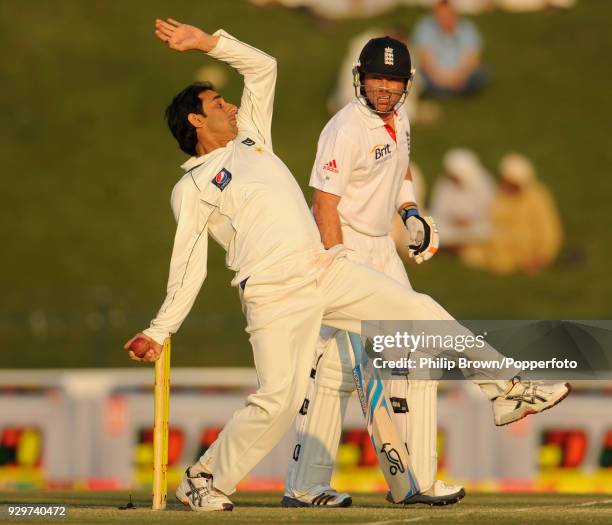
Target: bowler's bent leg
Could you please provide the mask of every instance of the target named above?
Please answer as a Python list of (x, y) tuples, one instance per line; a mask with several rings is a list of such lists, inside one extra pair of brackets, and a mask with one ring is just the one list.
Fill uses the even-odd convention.
[[(344, 257), (338, 257), (332, 264), (323, 278), (320, 285), (326, 301), (324, 317), (324, 323), (333, 327), (357, 333), (361, 333), (361, 320), (373, 320), (449, 321), (443, 325), (431, 324), (432, 328), (439, 330), (443, 327), (445, 333), (440, 335), (462, 336), (473, 335), (469, 330), (454, 320), (452, 316), (430, 296), (415, 291), (374, 270), (349, 260)], [(508, 379), (508, 370), (487, 369), (477, 371), (481, 383)], [(501, 361), (504, 357), (489, 345), (485, 344), (484, 348), (475, 350), (480, 359), (497, 360)], [(423, 353), (432, 357), (448, 351), (446, 347), (420, 349)], [(466, 350), (463, 355), (470, 358)]]
[(319, 333), (322, 312), (320, 305), (316, 304), (293, 312), (290, 316), (282, 316), (270, 322), (264, 327), (253, 331), (250, 336), (259, 383), (257, 393), (248, 396), (246, 407), (236, 411), (214, 443), (191, 469), (192, 474), (204, 471), (212, 474), (214, 487), (228, 495), (234, 492), (236, 486), (272, 449), (281, 439), (293, 422), (306, 393), (316, 343)]

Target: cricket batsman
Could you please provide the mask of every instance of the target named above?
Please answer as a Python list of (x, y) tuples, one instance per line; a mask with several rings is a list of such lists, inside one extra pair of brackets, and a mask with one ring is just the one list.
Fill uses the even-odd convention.
[[(171, 205), (177, 223), (165, 300), (149, 327), (125, 343), (131, 359), (151, 362), (159, 358), (165, 339), (178, 330), (195, 301), (206, 275), (208, 235), (226, 250), (226, 265), (236, 273), (231, 284), (237, 288), (244, 311), (259, 384), (257, 391), (248, 397), (245, 406), (235, 412), (214, 443), (198, 461), (188, 467), (175, 495), (194, 511), (225, 511), (234, 509), (229, 497), (243, 478), (275, 446), (290, 427), (306, 395), (321, 323), (340, 330), (360, 333), (362, 319), (417, 320), (442, 319), (452, 321), (452, 317), (430, 297), (419, 294), (376, 271), (348, 259), (346, 248), (340, 244), (329, 250), (323, 248), (319, 232), (296, 180), (272, 149), (271, 126), (276, 77), (276, 61), (268, 55), (240, 41), (221, 29), (212, 35), (192, 26), (169, 19), (156, 21), (155, 35), (175, 51), (195, 50), (230, 64), (245, 80), (239, 109), (228, 101), (208, 83), (191, 84), (176, 95), (166, 110), (167, 123), (181, 150), (192, 157), (181, 166), (185, 172), (172, 190)], [(137, 338), (144, 338), (147, 343), (137, 356), (130, 345)]]
[[(409, 255), (419, 264), (435, 255), (438, 244), (438, 233), (431, 217), (421, 217), (417, 204), (410, 171), (410, 126), (402, 105), (409, 91), (414, 73), (409, 52), (405, 44), (388, 36), (370, 40), (362, 50), (353, 73), (356, 98), (331, 118), (321, 133), (310, 181), (314, 189), (313, 212), (326, 250), (342, 244), (349, 249), (347, 257), (385, 274), (409, 290), (410, 282), (391, 236), (393, 214), (399, 213), (408, 231)], [(309, 390), (297, 417), (297, 441), (287, 475), (283, 506), (292, 507), (314, 506), (338, 507), (351, 505), (351, 495), (333, 490), (330, 483), (340, 439), (343, 415), (354, 386), (351, 370), (351, 356), (336, 343), (336, 331), (323, 326), (318, 342)], [(400, 373), (386, 384), (400, 437), (410, 452), (413, 470), (422, 492), (403, 502), (442, 505), (456, 503), (466, 494), (461, 486), (448, 486), (437, 478), (437, 380), (407, 380), (407, 370)], [(567, 395), (568, 389), (565, 384), (538, 387), (515, 380), (507, 381), (477, 382), (492, 402), (496, 425), (507, 424), (543, 409)]]

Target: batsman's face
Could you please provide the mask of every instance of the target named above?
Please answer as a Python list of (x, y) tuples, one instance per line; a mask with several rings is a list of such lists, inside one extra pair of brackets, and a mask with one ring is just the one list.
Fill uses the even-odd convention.
[(368, 99), (376, 111), (385, 113), (393, 110), (394, 106), (398, 103), (402, 96), (405, 86), (404, 80), (391, 79), (386, 77), (374, 75), (365, 75), (364, 84), (366, 95)]
[(232, 140), (238, 135), (237, 116), (238, 107), (228, 102), (218, 93), (212, 90), (208, 90), (201, 93), (199, 97), (202, 101), (202, 107), (203, 111), (206, 116), (205, 120), (206, 126), (211, 133), (216, 137), (228, 140)]

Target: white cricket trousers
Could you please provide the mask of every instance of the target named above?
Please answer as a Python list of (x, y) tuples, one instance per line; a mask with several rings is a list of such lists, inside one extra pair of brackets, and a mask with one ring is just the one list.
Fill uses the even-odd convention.
[(429, 296), (417, 292), (374, 270), (348, 259), (346, 251), (341, 248), (313, 256), (306, 254), (251, 277), (241, 295), (259, 383), (259, 389), (247, 398), (246, 406), (236, 411), (216, 440), (191, 470), (196, 474), (199, 468), (213, 475), (215, 488), (229, 495), (246, 475), (280, 440), (290, 427), (305, 397), (321, 324), (357, 333), (361, 332), (361, 320), (377, 319), (398, 320), (452, 320), (451, 316)]
[[(355, 388), (351, 370), (354, 365), (354, 356), (343, 354), (336, 341), (337, 330), (322, 326), (312, 369), (316, 371), (315, 379), (311, 379), (306, 399), (297, 416), (296, 422), (297, 440), (292, 459), (289, 464), (286, 480), (286, 492), (297, 495), (308, 493), (330, 484), (336, 460), (342, 425), (350, 392)], [(405, 377), (401, 376), (385, 381), (385, 388), (389, 397), (402, 401), (402, 407), (394, 418), (400, 437), (406, 442), (411, 453), (412, 468), (422, 490), (428, 489), (434, 482), (437, 469), (437, 423), (436, 402), (438, 382), (424, 380), (408, 383)], [(344, 224), (342, 230), (344, 245), (348, 248), (347, 257), (351, 260), (365, 265), (386, 275), (406, 287), (411, 287), (404, 265), (399, 256), (394, 242), (390, 235), (374, 237), (359, 232)]]

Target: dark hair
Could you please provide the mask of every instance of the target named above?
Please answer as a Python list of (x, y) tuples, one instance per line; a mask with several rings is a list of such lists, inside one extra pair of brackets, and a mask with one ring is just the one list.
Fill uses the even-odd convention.
[(196, 149), (197, 139), (196, 128), (187, 120), (190, 113), (200, 114), (206, 116), (202, 109), (202, 101), (198, 96), (203, 92), (214, 89), (213, 85), (209, 82), (197, 82), (191, 84), (176, 95), (168, 106), (165, 111), (165, 118), (172, 134), (177, 141), (181, 150), (190, 155), (196, 155)]

